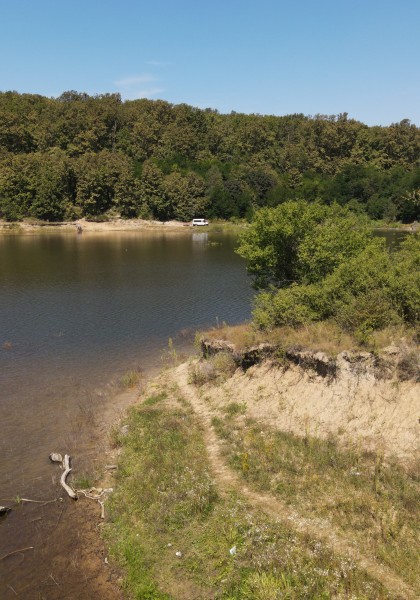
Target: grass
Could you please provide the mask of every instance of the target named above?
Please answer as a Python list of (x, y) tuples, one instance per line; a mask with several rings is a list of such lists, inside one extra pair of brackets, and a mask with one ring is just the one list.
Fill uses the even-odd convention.
[(226, 352), (220, 352), (208, 358), (192, 364), (189, 371), (189, 381), (198, 387), (210, 382), (220, 384), (227, 380), (235, 371), (237, 367), (232, 355)]
[(318, 517), (334, 525), (359, 543), (364, 552), (378, 558), (420, 591), (420, 581), (418, 567), (420, 524), (418, 520), (420, 487), (417, 468), (408, 473), (395, 463), (385, 463), (380, 455), (375, 455), (356, 447), (344, 449), (333, 440), (322, 440), (311, 436), (299, 437), (290, 433), (273, 430), (251, 420), (236, 417), (231, 410), (222, 418), (214, 418), (213, 424), (219, 436), (225, 440), (227, 457), (232, 467), (259, 490), (269, 491), (288, 504), (296, 506), (301, 513), (309, 518)]
[(121, 387), (126, 389), (136, 387), (139, 383), (141, 379), (141, 372), (134, 370), (129, 370), (122, 375), (119, 382)]
[(81, 489), (85, 490), (94, 487), (97, 477), (88, 472), (83, 472), (74, 477), (71, 483), (72, 487), (79, 490)]
[[(271, 520), (232, 492), (220, 494), (210, 469), (201, 427), (188, 403), (175, 388), (163, 387), (144, 399), (143, 403), (130, 411), (126, 424), (126, 434), (119, 440), (122, 446), (115, 490), (109, 506), (111, 518), (105, 533), (113, 557), (125, 571), (124, 586), (126, 597), (140, 599), (208, 599), (213, 598), (267, 600), (280, 598), (318, 600), (330, 598), (377, 599), (391, 598), (378, 582), (373, 581), (346, 558), (333, 556), (321, 543), (299, 534), (287, 526)], [(233, 405), (227, 413), (235, 415), (243, 412)]]

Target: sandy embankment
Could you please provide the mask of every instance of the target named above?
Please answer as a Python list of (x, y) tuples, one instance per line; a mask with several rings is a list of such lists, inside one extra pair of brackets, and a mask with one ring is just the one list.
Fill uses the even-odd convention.
[[(407, 466), (412, 465), (420, 458), (420, 383), (414, 379), (401, 381), (395, 371), (395, 362), (399, 355), (388, 355), (385, 348), (382, 354), (388, 362), (388, 376), (381, 375), (377, 369), (374, 355), (370, 353), (355, 353), (343, 352), (334, 360), (321, 353), (298, 352), (293, 360), (286, 360), (283, 364), (268, 359), (245, 370), (238, 368), (235, 374), (222, 384), (216, 387), (210, 385), (202, 390), (215, 410), (223, 411), (228, 403), (237, 402), (246, 406), (246, 415), (278, 430), (289, 432), (302, 436), (340, 439), (343, 444), (363, 448), (382, 455), (395, 458)], [(303, 360), (306, 355), (313, 359), (321, 357), (320, 366), (334, 364), (334, 372), (328, 374), (316, 367), (316, 360)], [(218, 352), (229, 346), (226, 342), (211, 340)], [(296, 363), (298, 354), (302, 359)]]
[(17, 233), (21, 234), (45, 232), (76, 232), (79, 225), (83, 231), (90, 232), (103, 232), (147, 230), (181, 231), (191, 228), (191, 223), (187, 222), (171, 221), (164, 222), (158, 221), (151, 221), (140, 219), (116, 219), (104, 222), (95, 222), (84, 219), (80, 219), (73, 222), (62, 222), (58, 223), (25, 221), (12, 223), (0, 220), (0, 233)]
[(389, 456), (394, 455), (402, 461), (410, 463), (419, 453), (419, 435), (420, 385), (412, 382), (392, 383), (388, 381), (379, 381), (362, 376), (340, 377), (335, 382), (327, 382), (322, 378), (293, 365), (286, 371), (268, 364), (255, 367), (245, 374), (239, 372), (217, 391), (209, 390), (208, 394), (215, 405), (234, 401), (246, 403), (248, 416), (260, 420), (277, 429), (292, 432), (301, 436), (310, 435), (326, 438), (331, 435), (341, 437), (344, 443), (351, 443)]

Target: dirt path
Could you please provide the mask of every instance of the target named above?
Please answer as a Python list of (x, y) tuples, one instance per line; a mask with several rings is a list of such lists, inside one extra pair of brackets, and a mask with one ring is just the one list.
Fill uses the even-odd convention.
[(212, 468), (222, 494), (233, 490), (243, 495), (250, 504), (260, 509), (271, 518), (285, 522), (300, 532), (320, 540), (335, 553), (351, 558), (359, 567), (363, 569), (373, 578), (380, 582), (391, 592), (400, 598), (411, 599), (417, 598), (417, 594), (396, 574), (386, 567), (361, 554), (357, 542), (346, 537), (328, 522), (320, 519), (309, 519), (305, 518), (270, 494), (266, 494), (251, 490), (227, 464), (223, 457), (222, 443), (215, 432), (212, 425), (212, 419), (215, 415), (194, 387), (188, 383), (188, 364), (183, 364), (170, 372), (170, 376), (178, 387), (181, 393), (191, 404), (195, 412), (200, 418), (204, 427), (204, 438)]

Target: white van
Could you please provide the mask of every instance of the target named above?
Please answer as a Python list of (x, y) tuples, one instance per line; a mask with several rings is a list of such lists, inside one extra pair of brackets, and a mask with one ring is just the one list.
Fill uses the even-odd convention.
[(207, 220), (203, 219), (199, 218), (201, 219), (193, 219), (192, 222), (192, 226), (208, 226), (208, 224), (209, 224)]

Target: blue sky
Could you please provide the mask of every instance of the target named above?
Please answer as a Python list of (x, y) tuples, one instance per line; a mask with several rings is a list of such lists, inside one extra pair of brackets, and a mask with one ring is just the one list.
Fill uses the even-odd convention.
[(54, 96), (71, 89), (92, 94), (119, 91), (124, 99), (144, 97), (217, 109), (221, 112), (239, 112), (282, 115), (299, 112), (310, 115), (348, 112), (349, 116), (370, 124), (388, 124), (407, 118), (420, 126), (420, 0), (217, 0), (202, 2), (198, 0), (0, 0), (0, 89)]

